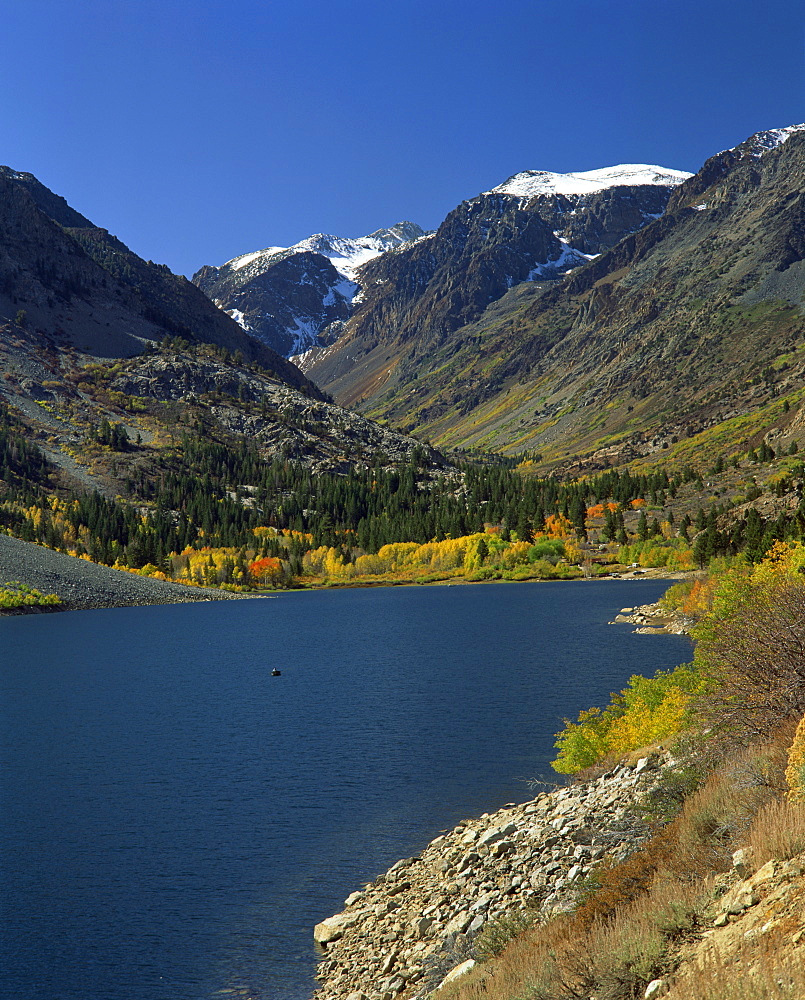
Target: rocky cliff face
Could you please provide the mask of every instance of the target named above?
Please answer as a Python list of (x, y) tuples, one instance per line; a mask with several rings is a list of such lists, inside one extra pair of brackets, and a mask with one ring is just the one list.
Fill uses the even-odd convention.
[(259, 371), (211, 358), (180, 353), (173, 355), (148, 355), (129, 360), (109, 383), (110, 391), (140, 398), (205, 405), (220, 427), (232, 435), (241, 435), (257, 445), (266, 459), (292, 459), (317, 472), (345, 472), (357, 465), (371, 465), (379, 455), (388, 463), (409, 462), (416, 451), (436, 463), (437, 455), (415, 439), (382, 427), (361, 415), (309, 396)]
[(391, 369), (409, 355), (422, 368), (434, 351), (456, 332), (474, 321), (512, 288), (526, 281), (550, 281), (583, 264), (663, 212), (673, 187), (688, 175), (679, 172), (621, 167), (582, 175), (559, 175), (535, 172), (516, 175), (502, 185), (458, 206), (450, 213), (434, 235), (392, 255), (370, 262), (360, 271), (365, 290), (352, 318), (331, 348), (312, 352), (299, 363), (345, 403), (373, 397)]
[(345, 279), (322, 254), (304, 251), (299, 253), (279, 255), (253, 274), (240, 275), (237, 271), (222, 277), (220, 269), (204, 267), (193, 278), (194, 282), (214, 300), (216, 304), (262, 341), (284, 356), (301, 353), (319, 342), (324, 331), (337, 321), (345, 321), (351, 313), (351, 303), (358, 287)]
[(390, 870), (347, 898), (344, 911), (317, 924), (313, 937), (325, 951), (319, 974), (322, 985), (315, 995), (320, 1000), (406, 1000), (427, 995), (448, 976), (472, 967), (473, 942), (487, 925), (527, 910), (533, 915), (545, 916), (572, 908), (591, 865), (603, 858), (617, 860), (636, 847), (647, 832), (627, 817), (633, 802), (657, 783), (661, 765), (672, 766), (667, 754), (620, 766), (596, 780), (538, 796), (534, 800), (465, 822), (431, 842), (419, 856), (397, 862)]
[(193, 281), (222, 309), (262, 342), (287, 357), (298, 355), (314, 347), (329, 344), (352, 313), (354, 300), (361, 290), (360, 267), (370, 260), (415, 241), (425, 234), (415, 223), (401, 222), (389, 229), (379, 230), (366, 237), (349, 239), (317, 234), (289, 248), (272, 248), (242, 255), (219, 267), (205, 265), (193, 277)]
[(416, 337), (408, 344), (375, 342), (368, 337), (340, 341), (307, 370), (340, 399), (363, 400), (364, 411), (448, 446), (540, 451), (556, 465), (582, 454), (590, 469), (666, 449), (699, 431), (745, 415), (805, 385), (805, 365), (798, 348), (804, 332), (802, 303), (805, 290), (805, 132), (800, 128), (763, 134), (709, 160), (698, 174), (673, 189), (666, 212), (556, 283), (522, 283), (488, 306), (476, 320), (427, 343)]

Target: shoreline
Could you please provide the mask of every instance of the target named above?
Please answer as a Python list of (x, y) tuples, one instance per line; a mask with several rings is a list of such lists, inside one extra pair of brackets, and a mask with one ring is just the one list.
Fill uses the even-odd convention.
[(675, 571), (652, 567), (635, 571), (630, 571), (614, 575), (610, 574), (594, 577), (548, 578), (532, 577), (520, 579), (511, 579), (499, 578), (474, 580), (463, 577), (445, 577), (441, 579), (417, 581), (413, 579), (397, 580), (355, 580), (340, 582), (333, 581), (316, 585), (305, 585), (272, 592), (270, 593), (290, 593), (327, 590), (368, 589), (383, 587), (410, 587), (483, 585), (530, 583), (565, 583), (570, 584), (590, 582), (626, 582), (657, 580), (684, 581), (696, 575), (700, 571)]
[(14, 608), (0, 609), (0, 617), (82, 610), (237, 599), (242, 595), (208, 588), (192, 587), (137, 575), (71, 556), (0, 533), (0, 582), (20, 581), (46, 595), (54, 593), (62, 600), (59, 605), (31, 605)]
[(649, 835), (649, 826), (625, 823), (631, 805), (660, 782), (666, 769), (677, 766), (669, 752), (656, 746), (615, 765), (601, 776), (541, 793), (522, 803), (510, 803), (490, 813), (462, 820), (453, 828), (438, 835), (414, 856), (400, 860), (346, 897), (341, 911), (316, 923), (312, 935), (320, 954), (314, 1000), (383, 1000), (387, 997), (408, 1000), (429, 996), (476, 966), (475, 945), (486, 927), (531, 922), (571, 911), (585, 890), (585, 880), (603, 858), (618, 861)]
[(19, 581), (45, 594), (55, 593), (62, 601), (57, 605), (25, 605), (15, 608), (0, 609), (0, 617), (107, 608), (248, 599), (262, 599), (282, 593), (300, 593), (318, 591), (391, 587), (462, 586), (478, 584), (611, 582), (616, 581), (681, 580), (689, 578), (690, 573), (653, 568), (614, 575), (557, 580), (533, 578), (520, 580), (495, 579), (473, 580), (462, 577), (447, 577), (437, 580), (349, 580), (300, 586), (281, 591), (235, 592), (154, 579), (74, 557), (0, 533), (0, 582)]
[(618, 615), (608, 624), (633, 624), (639, 626), (633, 630), (635, 634), (655, 635), (670, 634), (680, 634), (689, 635), (695, 621), (676, 610), (664, 608), (659, 602), (652, 603), (631, 608), (622, 608)]

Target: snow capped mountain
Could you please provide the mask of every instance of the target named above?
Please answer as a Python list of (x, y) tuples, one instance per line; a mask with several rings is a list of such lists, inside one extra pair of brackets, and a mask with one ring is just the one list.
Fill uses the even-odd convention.
[(758, 132), (737, 146), (732, 148), (726, 152), (738, 150), (749, 153), (757, 157), (761, 156), (765, 153), (778, 147), (788, 140), (792, 134), (805, 130), (805, 124), (798, 124), (785, 127)]
[(301, 353), (315, 345), (320, 345), (328, 327), (348, 320), (361, 287), (358, 272), (361, 267), (382, 254), (409, 245), (426, 234), (414, 223), (403, 221), (390, 228), (378, 230), (364, 237), (347, 238), (324, 234), (315, 234), (290, 247), (270, 247), (238, 256), (218, 267), (205, 266), (191, 279), (211, 298), (246, 330), (287, 357)]
[(341, 274), (350, 281), (355, 282), (357, 269), (370, 260), (382, 253), (413, 241), (424, 235), (424, 231), (414, 223), (404, 221), (388, 229), (381, 229), (364, 237), (346, 238), (323, 234), (315, 234), (289, 247), (271, 247), (239, 256), (225, 263), (218, 271), (222, 272), (227, 268), (237, 272), (248, 267), (250, 272), (263, 271), (274, 262), (294, 254), (307, 252), (316, 253), (326, 257)]
[(623, 164), (587, 171), (564, 174), (542, 171), (524, 171), (514, 175), (487, 193), (502, 193), (526, 198), (557, 195), (572, 196), (591, 194), (615, 187), (628, 186), (657, 185), (669, 188), (678, 185), (692, 175), (688, 173), (653, 165), (639, 164)]
[[(504, 183), (465, 202), (449, 215), (436, 234), (428, 234), (409, 221), (353, 239), (319, 232), (289, 247), (272, 246), (237, 256), (218, 267), (204, 266), (192, 280), (243, 328), (288, 358), (332, 344), (359, 309), (365, 311), (366, 295), (377, 298), (375, 286), (384, 282), (388, 270), (392, 288), (405, 298), (409, 282), (416, 289), (453, 282), (453, 291), (442, 290), (461, 315), (476, 308), (455, 291), (469, 280), (468, 273), (478, 269), (478, 287), (468, 298), (487, 304), (521, 281), (552, 281), (584, 263), (663, 214), (671, 191), (691, 176), (686, 172), (649, 164), (624, 164), (568, 174), (529, 170), (513, 175)], [(416, 273), (398, 280), (413, 252)], [(445, 322), (451, 325), (459, 320), (451, 315)]]
[(541, 171), (520, 172), (498, 187), (462, 202), (447, 215), (435, 234), (367, 263), (361, 273), (363, 288), (360, 302), (332, 345), (295, 360), (305, 372), (349, 403), (385, 389), (396, 359), (414, 350), (435, 356), (451, 333), (474, 323), (495, 303), (523, 282), (553, 283), (662, 216), (673, 191), (690, 176), (686, 172), (642, 164), (628, 164), (565, 175)]
[[(671, 191), (690, 176), (685, 172), (648, 164), (625, 164), (569, 174), (527, 170), (459, 205), (434, 233), (428, 234), (409, 221), (353, 239), (319, 233), (288, 247), (272, 246), (237, 256), (218, 267), (205, 266), (192, 280), (246, 330), (288, 358), (334, 343), (358, 311), (367, 312), (367, 298), (378, 299), (377, 288), (390, 278), (386, 291), (407, 301), (409, 289), (438, 291), (457, 314), (443, 317), (448, 326), (467, 321), (470, 315), (522, 281), (552, 281), (581, 265), (663, 214)], [(466, 297), (457, 289), (474, 286)]]

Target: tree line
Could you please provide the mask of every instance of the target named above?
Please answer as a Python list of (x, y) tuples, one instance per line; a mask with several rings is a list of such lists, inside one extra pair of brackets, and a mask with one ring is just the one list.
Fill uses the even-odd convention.
[[(624, 514), (640, 499), (657, 508), (672, 504), (681, 484), (702, 479), (690, 466), (670, 477), (664, 470), (641, 473), (613, 469), (584, 480), (561, 481), (553, 477), (530, 479), (508, 465), (461, 464), (444, 470), (432, 469), (415, 453), (409, 461), (392, 466), (379, 457), (373, 466), (352, 469), (348, 474), (314, 474), (301, 463), (280, 459), (266, 462), (255, 445), (243, 437), (224, 444), (204, 436), (200, 429), (185, 435), (177, 446), (157, 458), (152, 469), (131, 474), (127, 482), (128, 501), (87, 493), (55, 506), (46, 486), (50, 463), (6, 407), (0, 407), (0, 478), (5, 502), (0, 507), (0, 526), (22, 538), (89, 556), (93, 561), (139, 568), (149, 564), (162, 567), (168, 558), (189, 548), (251, 547), (256, 558), (282, 558), (296, 570), (306, 550), (339, 547), (344, 562), (398, 542), (423, 543), (475, 535), (491, 524), (499, 528), (501, 539), (527, 542), (544, 533), (550, 518), (566, 519), (579, 541), (587, 538), (590, 508), (600, 504), (604, 522), (598, 537), (624, 545), (628, 543)], [(679, 523), (678, 535), (693, 542), (695, 561), (704, 566), (714, 556), (744, 552), (755, 562), (777, 541), (805, 538), (805, 499), (796, 510), (766, 519), (754, 508), (727, 528), (720, 528), (726, 508), (700, 509), (695, 519), (686, 515)], [(105, 422), (97, 428), (95, 438), (118, 451), (132, 448), (123, 427)], [(637, 537), (642, 542), (661, 535), (660, 522), (639, 511)], [(264, 534), (255, 551), (255, 528), (271, 527), (287, 536), (283, 542)]]

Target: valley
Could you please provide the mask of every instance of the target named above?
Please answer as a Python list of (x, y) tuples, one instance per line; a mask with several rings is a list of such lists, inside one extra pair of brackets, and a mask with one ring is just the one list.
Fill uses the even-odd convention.
[[(588, 814), (565, 815), (565, 791), (537, 798), (506, 835), (462, 822), (424, 852), (441, 877), (400, 880), (419, 860), (399, 862), (372, 884), (372, 956), (349, 935), (328, 937), (320, 997), (405, 1000), (442, 983), (445, 996), (568, 1000), (572, 996), (745, 998), (695, 964), (713, 940), (756, 989), (752, 1000), (798, 997), (803, 936), (793, 915), (802, 875), (802, 572), (805, 565), (805, 126), (766, 131), (711, 157), (697, 174), (638, 164), (571, 174), (527, 171), (457, 206), (431, 234), (408, 222), (352, 240), (319, 234), (290, 247), (248, 251), (187, 280), (141, 257), (27, 174), (0, 167), (0, 578), (0, 614), (205, 601), (290, 591), (448, 583), (609, 580), (615, 590), (675, 583), (662, 599), (662, 614), (693, 630), (694, 663), (631, 678), (607, 706), (584, 709), (557, 734), (555, 770), (574, 777), (574, 800), (650, 769), (653, 792), (630, 798), (615, 827), (586, 828)], [(563, 610), (589, 592), (584, 581), (573, 587), (463, 589), (438, 591), (447, 606), (549, 597)], [(397, 627), (396, 596), (432, 611), (429, 596), (412, 588), (374, 593), (283, 595), (283, 600), (380, 599)], [(536, 867), (529, 882), (513, 874), (507, 856), (534, 835), (521, 857)], [(508, 644), (514, 651), (544, 646), (524, 625)], [(282, 625), (282, 611), (257, 627), (261, 647)], [(724, 930), (742, 920), (753, 929), (749, 946)], [(242, 618), (257, 620), (280, 603), (255, 601)], [(550, 826), (530, 829), (533, 811), (557, 812)], [(331, 625), (317, 648), (328, 677)], [(494, 653), (481, 663), (486, 704)], [(500, 649), (499, 630), (483, 621), (484, 638)], [(454, 643), (441, 621), (428, 618), (443, 644)], [(247, 605), (218, 604), (222, 622)], [(743, 915), (762, 901), (763, 926)], [(351, 929), (357, 885), (342, 921)], [(73, 655), (85, 663), (82, 634)], [(293, 651), (310, 627), (293, 632)]]
[[(3, 524), (21, 537), (159, 578), (238, 589), (450, 579), (528, 579), (622, 574), (634, 563), (687, 572), (748, 548), (757, 559), (777, 540), (801, 537), (804, 358), (802, 210), (805, 131), (793, 127), (757, 135), (707, 161), (697, 175), (639, 164), (566, 175), (529, 170), (458, 206), (432, 234), (408, 222), (356, 239), (317, 235), (290, 247), (248, 252), (217, 268), (202, 268), (191, 283), (138, 256), (28, 174), (0, 171), (3, 233), (0, 279), (4, 320), (0, 342), (8, 439)], [(302, 295), (318, 318), (314, 340), (292, 339)], [(285, 354), (304, 347), (299, 368), (272, 347), (261, 317), (270, 315)], [(118, 529), (77, 510), (96, 491)], [(139, 528), (126, 512), (135, 508), (145, 520)], [(34, 450), (17, 455), (23, 438)]]

